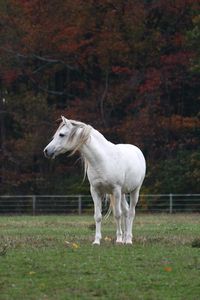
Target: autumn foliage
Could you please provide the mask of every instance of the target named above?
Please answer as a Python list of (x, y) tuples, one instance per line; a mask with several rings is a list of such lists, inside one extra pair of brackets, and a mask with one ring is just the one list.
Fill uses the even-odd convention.
[(97, 1), (69, 0), (61, 1), (55, 0), (43, 1), (9, 0), (0, 5), (0, 61), (1, 65), (0, 76), (1, 100), (1, 193), (50, 193), (87, 192), (87, 184), (80, 187), (80, 165), (74, 166), (74, 158), (61, 157), (54, 163), (46, 161), (43, 157), (42, 151), (57, 126), (56, 120), (62, 115), (89, 123), (102, 132), (107, 138), (116, 143), (133, 143), (142, 149), (147, 159), (148, 172), (144, 187), (147, 192), (163, 192), (192, 193), (198, 192), (199, 176), (199, 154), (198, 150), (200, 121), (199, 108), (199, 56), (200, 22), (199, 1), (195, 0), (152, 1), (128, 0), (107, 0)]

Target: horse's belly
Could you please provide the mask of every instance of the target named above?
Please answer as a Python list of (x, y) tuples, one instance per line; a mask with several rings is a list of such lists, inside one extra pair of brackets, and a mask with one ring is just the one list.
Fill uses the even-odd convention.
[(103, 193), (112, 193), (113, 189), (118, 185), (118, 181), (117, 181), (116, 177), (114, 178), (111, 176), (110, 178), (109, 174), (104, 173), (106, 172), (101, 172), (97, 174), (93, 174), (96, 172), (88, 172), (88, 178), (91, 186), (92, 185), (96, 189), (102, 192)]
[(136, 189), (137, 187), (141, 185), (141, 181), (143, 180), (139, 179), (135, 178), (137, 177), (129, 177), (129, 178), (125, 180), (124, 184), (122, 186), (122, 192), (125, 193), (129, 193)]
[(112, 194), (113, 190), (117, 187), (120, 186), (120, 188), (123, 184), (123, 180), (119, 177), (121, 176), (110, 176), (109, 171), (106, 175), (105, 172), (104, 172), (100, 174), (94, 174), (94, 172), (88, 172), (88, 178), (91, 186), (92, 186), (97, 190), (103, 194), (108, 193), (108, 194)]
[(103, 194), (105, 193), (112, 194), (115, 189), (120, 187), (122, 193), (129, 193), (135, 189), (140, 185), (140, 181), (138, 180), (129, 180), (124, 182), (123, 180), (110, 181), (110, 180), (108, 181), (104, 179), (105, 180), (101, 179), (103, 180), (97, 179), (99, 180), (94, 180), (91, 182), (90, 183), (95, 189), (99, 191)]
[(116, 172), (117, 174), (113, 177), (108, 176), (104, 176), (100, 177), (101, 176), (96, 177), (96, 178), (88, 176), (90, 183), (95, 189), (103, 193), (105, 193), (112, 194), (115, 189), (119, 187), (122, 191), (124, 193), (128, 193), (132, 191), (139, 185), (139, 181), (133, 176), (134, 177), (131, 176), (127, 178), (121, 173), (120, 172)]

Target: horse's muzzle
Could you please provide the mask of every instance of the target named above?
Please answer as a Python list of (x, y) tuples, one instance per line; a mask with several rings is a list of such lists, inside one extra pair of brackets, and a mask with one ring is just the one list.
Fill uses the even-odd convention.
[(54, 157), (54, 153), (50, 153), (46, 147), (44, 150), (44, 154), (46, 158), (53, 158)]

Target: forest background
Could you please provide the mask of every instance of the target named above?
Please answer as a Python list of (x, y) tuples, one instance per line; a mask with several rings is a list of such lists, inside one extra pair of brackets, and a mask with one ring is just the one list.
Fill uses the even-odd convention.
[(78, 155), (69, 158), (66, 154), (51, 162), (43, 157), (43, 150), (59, 124), (60, 114), (72, 119), (89, 123), (104, 134), (106, 138), (115, 143), (132, 143), (141, 148), (147, 160), (147, 174), (143, 188), (143, 193), (199, 193), (200, 179), (200, 162), (199, 139), (200, 130), (199, 89), (200, 59), (200, 12), (198, 0), (103, 0), (99, 1), (67, 0), (10, 0), (4, 1), (0, 0), (0, 112), (1, 134), (0, 165), (0, 194), (56, 194), (89, 193), (88, 182), (82, 183), (82, 167)]

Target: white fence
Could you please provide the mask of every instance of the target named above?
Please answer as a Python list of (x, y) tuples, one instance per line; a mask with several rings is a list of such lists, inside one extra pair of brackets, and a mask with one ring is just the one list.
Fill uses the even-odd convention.
[[(0, 196), (0, 214), (29, 214), (33, 215), (46, 214), (76, 214), (93, 213), (93, 203), (92, 199), (90, 195), (20, 195), (14, 196), (8, 195)], [(190, 212), (196, 212), (200, 213), (200, 194), (150, 194), (141, 194), (137, 207), (137, 212), (163, 212), (167, 213)], [(109, 203), (103, 202), (103, 214), (107, 211)], [(129, 201), (129, 197), (127, 196), (127, 197)]]

